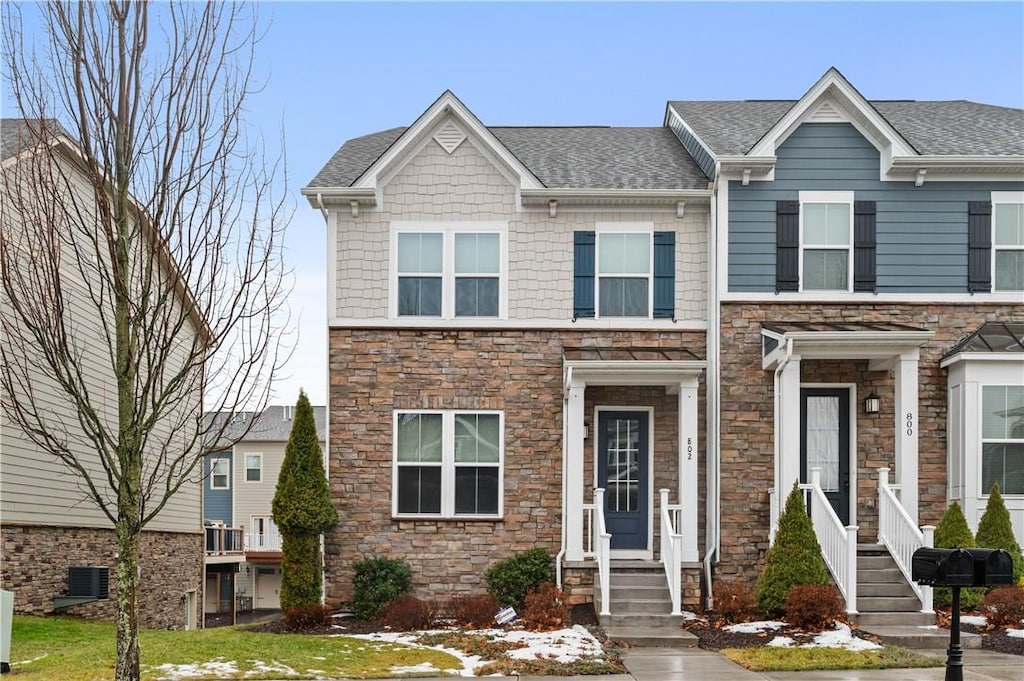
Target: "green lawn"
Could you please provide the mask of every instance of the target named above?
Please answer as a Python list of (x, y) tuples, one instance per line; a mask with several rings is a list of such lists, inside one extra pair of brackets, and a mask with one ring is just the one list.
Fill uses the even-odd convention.
[(905, 649), (893, 646), (884, 646), (883, 650), (852, 651), (841, 648), (815, 647), (809, 648), (764, 647), (727, 649), (721, 651), (722, 655), (748, 669), (755, 671), (799, 671), (938, 667), (944, 665), (943, 661), (935, 657), (921, 655)]
[[(363, 678), (379, 678), (397, 675), (395, 671), (430, 664), (434, 671), (421, 667), (418, 676), (438, 676), (446, 669), (461, 669), (460, 660), (445, 653), (397, 644), (372, 642), (354, 638), (256, 633), (229, 627), (197, 631), (143, 630), (140, 635), (143, 679), (158, 679), (171, 676), (176, 669), (162, 665), (197, 665), (202, 674), (188, 679), (250, 679), (313, 678), (320, 676)], [(72, 618), (15, 616), (13, 623), (11, 654), (12, 672), (4, 680), (36, 679), (80, 681), (113, 679), (115, 663), (115, 629), (112, 623), (86, 621)]]

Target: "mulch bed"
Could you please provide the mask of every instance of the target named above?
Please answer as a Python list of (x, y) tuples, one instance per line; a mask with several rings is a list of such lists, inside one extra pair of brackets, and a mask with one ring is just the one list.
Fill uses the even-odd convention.
[[(765, 646), (773, 639), (778, 636), (786, 636), (794, 639), (798, 646), (804, 639), (809, 640), (817, 632), (808, 632), (800, 628), (788, 626), (756, 633), (744, 633), (727, 631), (724, 627), (729, 624), (713, 617), (709, 620), (691, 620), (683, 624), (683, 628), (698, 637), (698, 644), (700, 648), (716, 651), (729, 648), (748, 648)], [(860, 638), (878, 642), (876, 637), (853, 629), (853, 635)]]

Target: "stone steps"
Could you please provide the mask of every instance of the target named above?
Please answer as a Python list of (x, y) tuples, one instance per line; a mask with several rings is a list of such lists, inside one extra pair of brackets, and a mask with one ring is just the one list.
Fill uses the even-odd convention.
[(886, 549), (879, 545), (859, 545), (857, 563), (858, 593), (856, 622), (860, 629), (880, 637), (888, 643), (914, 648), (929, 649), (942, 648), (948, 644), (948, 633), (934, 628), (935, 618), (933, 613), (920, 612), (920, 601)]
[[(613, 643), (629, 647), (659, 647), (672, 648), (697, 646), (698, 638), (681, 628), (683, 617), (671, 614), (671, 599), (663, 568), (660, 563), (652, 561), (613, 561), (609, 581), (609, 615), (600, 616), (600, 622), (606, 634)], [(595, 578), (595, 592), (600, 592), (600, 576)]]

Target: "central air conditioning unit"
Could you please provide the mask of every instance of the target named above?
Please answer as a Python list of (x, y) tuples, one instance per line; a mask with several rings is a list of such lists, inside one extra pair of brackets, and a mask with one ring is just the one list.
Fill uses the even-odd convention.
[(70, 566), (68, 570), (68, 597), (91, 597), (99, 599), (107, 599), (109, 595), (109, 568), (105, 566)]

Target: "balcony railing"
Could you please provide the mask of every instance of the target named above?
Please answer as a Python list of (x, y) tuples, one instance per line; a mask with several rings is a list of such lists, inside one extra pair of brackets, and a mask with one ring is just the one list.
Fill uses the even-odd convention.
[(245, 536), (245, 552), (277, 552), (281, 551), (281, 538), (279, 533), (275, 531), (262, 533), (254, 532), (248, 532)]
[(209, 555), (239, 554), (243, 552), (243, 530), (239, 528), (234, 528), (219, 526), (205, 526), (205, 551)]

